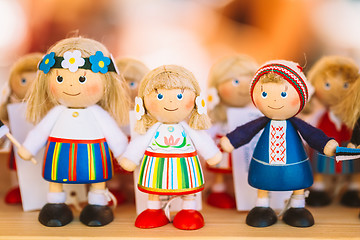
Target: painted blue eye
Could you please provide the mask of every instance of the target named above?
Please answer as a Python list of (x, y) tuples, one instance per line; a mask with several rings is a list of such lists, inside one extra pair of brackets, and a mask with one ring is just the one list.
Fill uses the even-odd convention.
[(266, 93), (268, 92), (263, 91), (261, 94), (262, 97), (265, 98), (266, 98), (268, 94)]
[(326, 82), (324, 88), (327, 90), (329, 90), (331, 86), (330, 83)]
[(26, 78), (22, 78), (21, 81), (21, 82), (22, 85), (26, 84), (27, 81)]
[(164, 96), (162, 95), (164, 94), (159, 93), (158, 95), (157, 93), (157, 98), (158, 100), (162, 100)]
[(177, 94), (177, 96), (178, 100), (182, 100), (183, 98), (183, 94), (179, 93), (181, 94)]
[(288, 96), (287, 92), (281, 92), (281, 96), (282, 98), (286, 98)]
[(136, 87), (136, 82), (132, 81), (130, 83), (129, 81), (129, 86), (131, 89), (135, 89)]
[(234, 79), (232, 82), (232, 83), (234, 86), (238, 86), (240, 82), (238, 79)]

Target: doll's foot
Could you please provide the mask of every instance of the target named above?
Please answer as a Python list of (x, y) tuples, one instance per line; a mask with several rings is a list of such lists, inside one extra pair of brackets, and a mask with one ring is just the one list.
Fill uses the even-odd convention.
[(112, 222), (114, 218), (113, 213), (113, 212), (109, 206), (97, 205), (87, 204), (89, 205), (85, 206), (80, 215), (80, 221), (84, 224), (88, 226), (94, 227), (103, 226), (108, 224)]
[(313, 225), (314, 225), (314, 219), (311, 213), (305, 208), (290, 208), (284, 213), (283, 217), (283, 221), (287, 224), (294, 227), (309, 227)]
[(360, 200), (359, 191), (355, 190), (352, 190), (345, 192), (341, 199), (341, 204), (350, 207), (359, 207), (360, 205)]
[(326, 191), (322, 191), (310, 190), (309, 196), (305, 199), (307, 205), (312, 206), (317, 206), (315, 207), (321, 206), (325, 206), (330, 204), (331, 203), (331, 199), (329, 195)]
[(235, 208), (236, 204), (234, 197), (229, 194), (225, 192), (211, 192), (207, 199), (207, 203), (212, 206), (220, 208), (228, 209)]
[(10, 189), (7, 193), (5, 197), (5, 203), (10, 204), (20, 204), (22, 201), (19, 187), (15, 187), (15, 188)]
[(248, 214), (246, 218), (246, 224), (250, 226), (257, 227), (267, 227), (272, 225), (276, 223), (277, 221), (277, 216), (273, 209), (269, 207), (254, 207)]
[(65, 203), (57, 204), (47, 203), (41, 210), (39, 214), (38, 221), (42, 224), (49, 227), (59, 227), (64, 226), (71, 222), (73, 219), (73, 215), (71, 210), (68, 205), (64, 204)]
[(204, 225), (204, 219), (202, 215), (199, 211), (193, 210), (189, 210), (185, 209), (187, 210), (182, 210), (177, 213), (173, 221), (173, 224), (176, 228), (184, 230), (194, 230), (202, 228)]
[(146, 209), (138, 215), (135, 222), (135, 226), (139, 228), (154, 228), (163, 226), (169, 223), (169, 221), (165, 214), (164, 210), (162, 209)]
[[(119, 205), (125, 202), (126, 200), (126, 198), (123, 192), (118, 190), (113, 189), (109, 189), (109, 190), (115, 197), (117, 201), (117, 205)], [(110, 206), (114, 205), (113, 201), (112, 200), (107, 204)]]

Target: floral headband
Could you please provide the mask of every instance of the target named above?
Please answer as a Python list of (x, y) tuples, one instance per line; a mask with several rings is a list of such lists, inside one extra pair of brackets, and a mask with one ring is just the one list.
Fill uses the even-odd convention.
[(39, 70), (43, 71), (46, 75), (50, 70), (52, 68), (61, 68), (68, 69), (72, 72), (76, 72), (79, 68), (82, 69), (88, 69), (96, 73), (100, 72), (104, 74), (110, 71), (118, 73), (116, 66), (113, 60), (108, 57), (104, 56), (102, 52), (98, 51), (93, 55), (88, 58), (82, 58), (80, 50), (74, 50), (73, 52), (69, 51), (64, 53), (63, 57), (55, 56), (55, 52), (50, 52), (49, 54), (45, 55), (39, 65)]

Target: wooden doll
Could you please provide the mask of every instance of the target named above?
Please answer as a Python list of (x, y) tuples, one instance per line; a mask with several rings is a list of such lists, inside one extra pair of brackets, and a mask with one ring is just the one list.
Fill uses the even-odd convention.
[[(245, 55), (235, 55), (233, 56), (225, 57), (212, 66), (209, 76), (209, 88), (208, 103), (210, 111), (209, 115), (212, 120), (213, 125), (210, 132), (216, 143), (219, 143), (220, 138), (224, 136), (229, 130), (227, 124), (227, 113), (226, 111), (228, 107), (242, 108), (248, 105), (251, 101), (250, 95), (248, 89), (250, 82), (258, 67), (256, 62), (251, 58)], [(232, 153), (223, 153), (223, 159), (219, 164), (211, 166), (207, 165), (207, 169), (215, 173), (215, 182), (211, 187), (210, 193), (207, 199), (207, 203), (213, 206), (221, 208), (234, 208), (236, 204), (234, 197), (229, 194), (226, 190), (225, 175), (232, 174)]]
[[(324, 113), (320, 116), (316, 127), (324, 131), (325, 134), (334, 138), (341, 145), (347, 144), (350, 140), (351, 136), (351, 130), (342, 122), (341, 117), (342, 113), (340, 113), (340, 118), (333, 113), (332, 108), (349, 93), (349, 89), (359, 78), (359, 69), (354, 61), (348, 58), (339, 56), (329, 56), (320, 58), (310, 70), (308, 76), (309, 80), (315, 88), (315, 96), (324, 107), (325, 109)], [(360, 165), (355, 161), (350, 160), (346, 161), (336, 162), (333, 157), (327, 157), (315, 151), (311, 159), (314, 172), (314, 184), (310, 189), (310, 193), (305, 202), (311, 206), (324, 206), (330, 204), (331, 199), (325, 187), (324, 179), (324, 175), (350, 175), (350, 182), (349, 187), (340, 200), (343, 205), (350, 206), (360, 206), (359, 187), (359, 183), (354, 181), (354, 176), (359, 175), (360, 169)]]
[[(9, 89), (8, 95), (6, 97), (5, 102), (3, 102), (0, 108), (0, 119), (5, 122), (9, 121), (7, 109), (8, 104), (19, 103), (23, 101), (27, 92), (35, 78), (37, 70), (37, 67), (42, 58), (42, 53), (32, 53), (23, 56), (15, 62), (11, 69), (10, 74), (8, 85)], [(16, 165), (13, 148), (11, 148), (9, 159), (9, 168), (11, 172), (11, 183), (13, 186), (6, 194), (5, 198), (5, 202), (9, 204), (17, 204), (21, 203), (21, 198), (20, 191), (16, 174)]]
[(304, 189), (310, 187), (313, 182), (313, 178), (310, 163), (304, 149), (300, 135), (313, 148), (329, 156), (334, 154), (337, 142), (327, 136), (320, 130), (293, 116), (300, 112), (308, 99), (308, 84), (300, 66), (296, 63), (283, 60), (274, 60), (266, 63), (258, 69), (251, 83), (250, 92), (253, 103), (265, 116), (250, 122), (237, 128), (221, 139), (221, 145), (224, 150), (229, 152), (236, 148), (249, 142), (258, 131), (264, 129), (255, 148), (249, 169), (248, 181), (250, 185), (258, 190), (258, 195), (256, 206), (247, 214), (246, 223), (251, 226), (258, 227), (265, 227), (276, 223), (277, 217), (275, 213), (269, 206), (269, 200), (268, 191), (293, 191), (289, 204), (290, 208), (283, 213), (283, 220), (286, 224), (297, 227), (308, 227), (314, 224), (313, 216), (305, 207)]
[(177, 228), (189, 230), (201, 228), (204, 224), (204, 220), (200, 212), (196, 211), (195, 193), (202, 191), (204, 187), (203, 175), (197, 152), (204, 157), (209, 165), (218, 163), (221, 159), (221, 153), (207, 133), (201, 130), (210, 127), (210, 121), (206, 113), (205, 101), (200, 95), (200, 88), (193, 74), (183, 67), (172, 65), (165, 65), (150, 71), (144, 78), (140, 84), (138, 96), (135, 101), (135, 111), (137, 118), (135, 129), (140, 135), (131, 141), (120, 162), (121, 167), (132, 172), (142, 159), (138, 184), (138, 190), (149, 194), (148, 209), (139, 214), (134, 225), (140, 228), (151, 228), (163, 226), (169, 222), (161, 206), (159, 195), (174, 195), (181, 196), (183, 200), (182, 210), (176, 214), (172, 224)]
[(126, 83), (117, 72), (108, 50), (99, 42), (85, 38), (77, 37), (61, 40), (49, 49), (39, 66), (39, 72), (30, 92), (28, 100), (27, 116), (29, 120), (37, 124), (29, 134), (18, 152), (19, 156), (26, 160), (35, 155), (40, 149), (46, 145), (44, 160), (43, 175), (44, 179), (49, 182), (48, 202), (40, 211), (39, 220), (43, 225), (51, 227), (63, 226), (72, 221), (73, 217), (71, 210), (65, 203), (66, 196), (62, 184), (91, 184), (88, 196), (88, 204), (82, 211), (80, 215), (80, 221), (89, 226), (101, 226), (110, 223), (113, 219), (113, 212), (107, 205), (109, 198), (105, 182), (112, 178), (113, 168), (110, 150), (117, 157), (121, 156), (127, 145), (127, 139), (117, 124), (127, 122), (129, 108)]

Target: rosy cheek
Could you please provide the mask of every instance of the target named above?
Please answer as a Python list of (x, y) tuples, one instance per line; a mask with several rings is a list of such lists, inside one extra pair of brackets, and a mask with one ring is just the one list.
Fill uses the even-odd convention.
[(219, 88), (219, 96), (223, 98), (228, 96), (231, 95), (232, 95), (232, 89), (230, 87), (226, 86), (221, 86), (223, 87)]
[(295, 107), (299, 105), (300, 103), (300, 101), (298, 97), (294, 97), (290, 102), (290, 105), (293, 107)]
[(185, 104), (185, 108), (189, 110), (193, 108), (194, 108), (194, 100), (193, 99), (189, 99)]
[(154, 99), (147, 99), (145, 103), (146, 109), (153, 114), (158, 113), (159, 111), (159, 109), (160, 105), (158, 100)]
[(87, 94), (92, 95), (97, 95), (101, 89), (99, 85), (97, 84), (94, 84), (86, 86), (86, 90), (85, 90)]

